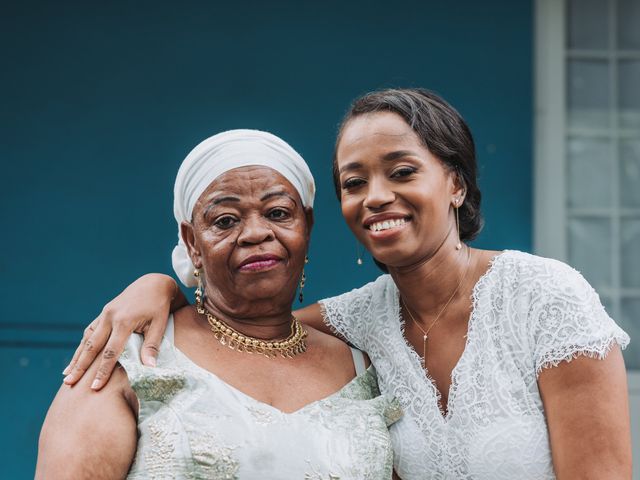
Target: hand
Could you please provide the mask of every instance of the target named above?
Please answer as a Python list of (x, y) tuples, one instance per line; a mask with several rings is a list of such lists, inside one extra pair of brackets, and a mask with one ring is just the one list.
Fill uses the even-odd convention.
[(62, 373), (66, 376), (63, 382), (71, 386), (77, 382), (96, 359), (98, 352), (103, 351), (94, 381), (90, 387), (97, 391), (106, 384), (110, 377), (129, 337), (133, 332), (140, 333), (145, 337), (141, 352), (142, 363), (148, 366), (155, 366), (159, 347), (166, 327), (169, 313), (187, 303), (172, 277), (161, 274), (147, 274), (135, 281), (113, 300), (106, 304), (101, 313), (85, 330), (81, 341), (73, 356), (72, 361)]

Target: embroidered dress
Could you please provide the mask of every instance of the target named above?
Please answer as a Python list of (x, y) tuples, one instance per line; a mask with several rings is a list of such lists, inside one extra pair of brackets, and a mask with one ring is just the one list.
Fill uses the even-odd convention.
[(354, 345), (367, 353), (376, 369), (381, 392), (398, 398), (405, 416), (390, 428), (394, 450), (395, 469), (403, 480), (434, 479), (476, 480), (553, 479), (554, 475), (544, 411), (537, 382), (541, 370), (582, 355), (603, 359), (615, 343), (625, 348), (629, 341), (628, 335), (607, 315), (596, 293), (578, 272), (560, 262), (515, 251), (505, 251), (497, 256), (489, 269), (473, 288), (473, 303), (464, 352), (453, 370), (446, 417), (440, 411), (438, 390), (425, 372), (418, 354), (407, 342), (403, 334), (404, 324), (400, 314), (398, 290), (389, 275), (383, 275), (375, 281), (348, 293), (321, 301), (322, 310), (327, 324)]
[(137, 456), (127, 478), (134, 479), (279, 479), (331, 480), (391, 479), (393, 459), (388, 427), (402, 415), (398, 402), (379, 393), (373, 368), (365, 369), (361, 351), (352, 350), (358, 376), (337, 392), (288, 414), (246, 395), (195, 364), (173, 345), (173, 321), (170, 317), (155, 368), (143, 366), (138, 357), (143, 338), (137, 334), (131, 337), (120, 359), (139, 401)]

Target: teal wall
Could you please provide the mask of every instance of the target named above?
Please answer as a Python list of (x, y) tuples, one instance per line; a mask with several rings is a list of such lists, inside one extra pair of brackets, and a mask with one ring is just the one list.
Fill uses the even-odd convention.
[(200, 140), (220, 130), (245, 127), (269, 130), (288, 140), (309, 161), (318, 183), (315, 233), (312, 241), (306, 296), (309, 300), (339, 293), (372, 279), (379, 273), (368, 258), (362, 268), (355, 265), (355, 243), (341, 219), (330, 181), (330, 163), (336, 126), (351, 99), (369, 90), (389, 86), (423, 86), (439, 92), (460, 110), (473, 130), (478, 147), (486, 226), (476, 245), (494, 248), (531, 249), (532, 6), (529, 1), (461, 0), (454, 2), (407, 1), (385, 2), (379, 0), (304, 2), (295, 1), (211, 2), (40, 2), (27, 0), (3, 5), (0, 33), (3, 72), (0, 76), (0, 157), (2, 165), (0, 260), (2, 314), (0, 318), (1, 425), (0, 458), (4, 478), (29, 478), (33, 471), (39, 427), (83, 326), (99, 313), (101, 306), (137, 276), (149, 271), (171, 272), (170, 253), (176, 234), (171, 210), (173, 177), (184, 155)]

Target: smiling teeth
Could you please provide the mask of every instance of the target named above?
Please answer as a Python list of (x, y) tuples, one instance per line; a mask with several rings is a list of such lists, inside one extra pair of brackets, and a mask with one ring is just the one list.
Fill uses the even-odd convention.
[(404, 225), (406, 223), (405, 219), (396, 219), (394, 220), (388, 220), (374, 223), (369, 226), (369, 229), (373, 231), (379, 231), (386, 230)]

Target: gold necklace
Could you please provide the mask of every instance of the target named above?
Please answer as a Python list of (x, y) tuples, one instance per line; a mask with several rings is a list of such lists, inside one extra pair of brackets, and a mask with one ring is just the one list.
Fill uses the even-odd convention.
[(428, 335), (431, 330), (439, 320), (459, 290), (468, 272), (470, 265), (471, 253), (469, 248), (468, 253), (467, 264), (464, 272), (454, 291), (445, 304), (438, 313), (436, 317), (429, 327), (425, 331), (415, 319), (411, 311), (406, 304), (401, 296), (400, 301), (409, 315), (410, 318), (415, 325), (423, 334), (423, 354), (422, 359), (423, 363), (423, 367), (426, 367), (426, 359)]
[(291, 358), (295, 355), (306, 352), (306, 342), (307, 332), (302, 326), (295, 316), (292, 315), (291, 332), (287, 338), (275, 341), (256, 338), (245, 335), (231, 327), (211, 314), (208, 310), (201, 305), (197, 305), (196, 309), (199, 314), (205, 315), (215, 338), (222, 344), (234, 350), (251, 354), (255, 353), (260, 354), (268, 358), (275, 358), (278, 354), (284, 358)]

